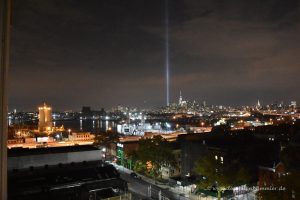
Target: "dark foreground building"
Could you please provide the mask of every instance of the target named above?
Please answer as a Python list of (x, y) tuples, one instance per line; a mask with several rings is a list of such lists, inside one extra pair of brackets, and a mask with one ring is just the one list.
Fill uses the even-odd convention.
[(221, 164), (236, 161), (248, 169), (252, 177), (255, 177), (253, 181), (256, 182), (259, 166), (271, 166), (275, 163), (279, 163), (280, 145), (278, 141), (269, 140), (264, 138), (257, 138), (247, 131), (236, 131), (233, 133), (221, 133), (213, 132), (205, 134), (192, 134), (180, 135), (178, 140), (181, 144), (182, 160), (181, 169), (182, 167), (182, 176), (195, 175), (196, 160), (197, 161), (209, 154), (212, 154)]
[(95, 147), (89, 146), (72, 146), (70, 147), (42, 148), (36, 149), (10, 149), (8, 152), (8, 161), (9, 165), (8, 176), (8, 199), (11, 200), (61, 200), (86, 200), (115, 199), (131, 199), (130, 195), (128, 191), (127, 183), (121, 179), (117, 170), (111, 165), (106, 164), (101, 160), (103, 152)]
[(87, 161), (85, 162), (94, 161), (99, 161), (103, 159), (104, 152), (97, 148), (90, 145), (79, 145), (77, 146), (56, 147), (44, 148), (35, 148), (31, 149), (27, 148), (18, 148), (8, 149), (8, 170), (20, 169), (34, 167), (39, 167), (47, 165), (56, 165), (60, 163), (62, 164), (82, 162)]

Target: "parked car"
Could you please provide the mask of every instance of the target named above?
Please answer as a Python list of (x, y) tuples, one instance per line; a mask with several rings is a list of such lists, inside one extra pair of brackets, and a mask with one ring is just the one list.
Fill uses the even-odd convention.
[(142, 178), (135, 173), (133, 171), (130, 175), (131, 177), (136, 179), (140, 179)]

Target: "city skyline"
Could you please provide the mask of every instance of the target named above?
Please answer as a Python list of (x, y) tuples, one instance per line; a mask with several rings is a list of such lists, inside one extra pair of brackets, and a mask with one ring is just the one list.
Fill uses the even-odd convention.
[[(165, 5), (163, 1), (132, 1), (128, 2), (114, 1), (63, 1), (49, 0), (41, 2), (36, 0), (28, 1), (17, 1), (13, 3), (11, 49), (11, 65), (9, 71), (9, 109), (28, 110), (36, 110), (36, 105), (47, 102), (59, 110), (78, 109), (85, 105), (96, 108), (103, 107), (108, 108), (119, 104), (150, 108), (164, 106), (166, 102), (165, 79)], [(269, 104), (275, 101), (281, 102), (300, 101), (300, 95), (297, 91), (300, 80), (296, 78), (300, 71), (298, 64), (300, 19), (299, 5), (297, 1), (262, 1), (241, 2), (232, 0), (225, 3), (217, 1), (169, 1), (169, 18), (170, 76), (170, 102), (176, 101), (181, 90), (185, 99), (203, 101), (216, 105), (253, 105), (259, 100), (264, 104)]]
[[(96, 111), (104, 110), (108, 111), (113, 112), (119, 109), (119, 108), (132, 110), (131, 109), (139, 111), (139, 110), (150, 111), (150, 110), (155, 111), (163, 111), (164, 109), (173, 108), (174, 106), (178, 107), (183, 107), (192, 105), (196, 105), (200, 107), (213, 108), (217, 108), (221, 107), (222, 109), (226, 108), (235, 109), (242, 109), (240, 108), (247, 109), (252, 108), (256, 109), (257, 107), (266, 109), (271, 111), (273, 107), (276, 110), (281, 108), (283, 109), (293, 107), (297, 108), (298, 106), (297, 101), (292, 100), (287, 102), (281, 101), (273, 101), (269, 103), (265, 103), (260, 101), (259, 99), (251, 104), (237, 105), (215, 104), (211, 104), (205, 100), (200, 102), (200, 101), (191, 100), (183, 97), (181, 91), (180, 92), (178, 98), (171, 102), (167, 105), (152, 107), (145, 107), (133, 105), (117, 104), (110, 107), (106, 107), (99, 105), (94, 106), (88, 105), (82, 105), (79, 107), (71, 109), (72, 108), (66, 109), (55, 108), (55, 112), (81, 112), (83, 108), (87, 108)], [(11, 108), (7, 111), (10, 113), (25, 112), (38, 112), (41, 106), (49, 105), (52, 106), (57, 106), (54, 104), (49, 104), (49, 102), (43, 102), (33, 106), (33, 109), (29, 109), (25, 110), (15, 108)], [(168, 111), (171, 113), (173, 112)]]

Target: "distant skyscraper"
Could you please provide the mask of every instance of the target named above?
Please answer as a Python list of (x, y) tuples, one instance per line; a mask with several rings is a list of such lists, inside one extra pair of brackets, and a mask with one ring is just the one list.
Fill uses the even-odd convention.
[(84, 117), (91, 116), (92, 114), (92, 112), (91, 107), (87, 106), (83, 106), (82, 109), (82, 111), (81, 112)]
[(296, 101), (291, 101), (291, 102), (290, 106), (295, 109), (297, 106), (297, 105)]
[(52, 108), (47, 106), (44, 102), (44, 106), (40, 107), (39, 108), (39, 120), (38, 127), (39, 131), (50, 131), (52, 128)]
[(256, 107), (258, 109), (262, 108), (261, 107), (260, 101), (258, 100)]
[(205, 107), (206, 107), (206, 101), (203, 101), (202, 106)]
[(182, 99), (183, 101), (182, 97), (182, 94), (180, 90), (179, 102), (177, 103), (180, 105), (182, 105)]

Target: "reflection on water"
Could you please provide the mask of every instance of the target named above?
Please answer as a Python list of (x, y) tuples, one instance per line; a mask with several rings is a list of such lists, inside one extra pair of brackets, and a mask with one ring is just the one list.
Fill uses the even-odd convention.
[(92, 120), (86, 119), (88, 120), (80, 120), (62, 121), (55, 121), (56, 126), (59, 127), (63, 125), (65, 129), (70, 129), (73, 131), (85, 131), (95, 133), (101, 132), (105, 132), (109, 130), (113, 131), (117, 131), (117, 123), (113, 121), (95, 120), (90, 119)]

